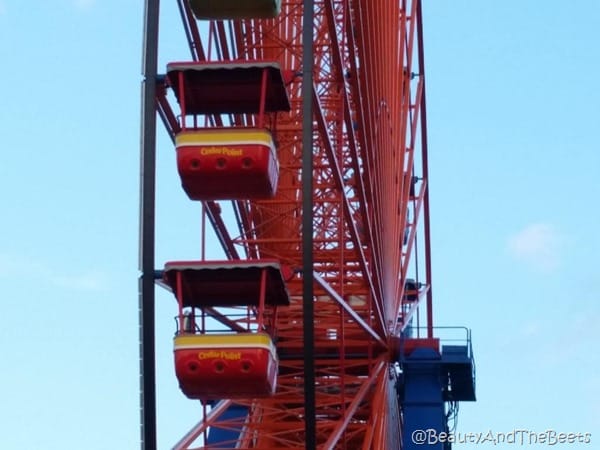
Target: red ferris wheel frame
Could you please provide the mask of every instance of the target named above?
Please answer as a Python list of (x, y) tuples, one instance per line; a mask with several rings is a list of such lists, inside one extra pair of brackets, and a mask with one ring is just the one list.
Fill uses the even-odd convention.
[[(293, 303), (278, 315), (278, 350), (281, 360), (278, 393), (271, 398), (228, 401), (218, 405), (175, 448), (187, 448), (210, 427), (240, 427), (239, 418), (224, 421), (221, 414), (235, 403), (248, 409), (236, 448), (296, 448), (311, 440), (320, 448), (391, 448), (390, 430), (400, 426), (398, 407), (389, 398), (395, 387), (389, 377), (398, 353), (399, 335), (409, 326), (420, 306), (426, 304), (428, 338), (433, 335), (429, 224), (425, 84), (420, 1), (340, 1), (326, 0), (311, 2), (283, 1), (281, 15), (271, 20), (212, 21), (208, 32), (209, 46), (221, 60), (274, 60), (299, 75), (289, 88), (292, 111), (277, 116), (276, 137), (281, 175), (275, 199), (250, 201), (238, 200), (231, 204), (239, 223), (236, 230), (228, 229), (216, 201), (204, 201), (205, 210), (228, 259), (274, 258), (296, 269), (296, 276), (288, 284)], [(153, 340), (154, 282), (156, 275), (154, 256), (154, 206), (155, 123), (157, 111), (172, 138), (182, 129), (157, 69), (158, 2), (147, 1), (143, 95), (142, 184), (141, 330), (143, 363), (143, 436), (149, 450), (156, 439), (154, 408)], [(193, 61), (213, 60), (187, 2), (178, 1)], [(252, 114), (213, 115), (208, 119), (213, 125), (254, 123)], [(308, 412), (306, 384), (313, 384), (315, 429), (307, 431)], [(416, 243), (423, 243), (424, 273), (415, 275)], [(305, 325), (309, 316), (315, 334), (307, 359)], [(312, 35), (312, 70), (306, 66), (306, 35)], [(314, 381), (307, 383), (304, 367), (308, 358), (313, 365)], [(313, 314), (306, 315), (307, 278)], [(312, 30), (303, 28), (307, 15), (312, 16)], [(303, 181), (309, 173), (312, 189), (305, 191)], [(311, 162), (307, 170), (307, 152)]]

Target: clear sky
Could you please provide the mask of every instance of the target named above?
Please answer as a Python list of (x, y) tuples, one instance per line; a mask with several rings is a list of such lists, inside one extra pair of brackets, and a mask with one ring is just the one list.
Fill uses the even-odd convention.
[[(555, 448), (597, 448), (600, 444), (600, 341), (597, 327), (600, 322), (600, 207), (600, 3), (593, 1), (441, 1), (425, 0), (424, 9), (435, 317), (437, 325), (464, 325), (472, 327), (477, 368), (478, 403), (461, 405), (457, 431), (474, 432), (526, 430), (592, 433), (592, 444), (566, 444)], [(137, 448), (139, 443), (137, 275), (142, 0), (51, 0), (35, 2), (0, 0), (0, 53), (2, 90), (0, 114), (0, 196), (3, 211), (0, 223), (0, 449), (58, 449), (82, 447), (93, 450)], [(170, 143), (162, 130), (159, 135), (157, 262), (197, 256), (199, 209), (182, 195)], [(172, 368), (173, 298), (158, 291), (157, 344), (160, 449), (173, 445), (199, 418), (199, 405), (180, 394)], [(163, 1), (160, 64), (188, 57), (175, 2)]]

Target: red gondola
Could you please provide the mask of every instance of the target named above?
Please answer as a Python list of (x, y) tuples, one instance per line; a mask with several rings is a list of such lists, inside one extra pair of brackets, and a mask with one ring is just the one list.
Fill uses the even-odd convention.
[[(265, 199), (275, 195), (279, 173), (275, 143), (272, 134), (274, 120), (267, 121), (267, 115), (290, 110), (290, 105), (285, 86), (285, 77), (276, 62), (254, 62), (250, 63), (230, 62), (181, 62), (168, 64), (167, 79), (179, 102), (181, 110), (181, 131), (176, 135), (177, 164), (183, 188), (192, 200), (247, 199)], [(199, 124), (200, 117), (221, 114), (255, 115), (245, 117), (244, 122), (248, 126), (232, 126), (206, 127)]]
[[(267, 260), (227, 261), (171, 262), (166, 264), (162, 281), (174, 292), (179, 305), (178, 328), (174, 341), (175, 370), (181, 389), (188, 398), (206, 400), (248, 397), (264, 397), (275, 393), (278, 368), (278, 358), (272, 335), (277, 306), (288, 305), (290, 301), (281, 267), (277, 261)], [(214, 330), (218, 321), (222, 324), (219, 331)]]
[(255, 18), (271, 18), (275, 17), (280, 13), (281, 5), (281, 0), (247, 0), (243, 1), (237, 0), (189, 0), (190, 6), (196, 18), (201, 20), (212, 19), (232, 19)]

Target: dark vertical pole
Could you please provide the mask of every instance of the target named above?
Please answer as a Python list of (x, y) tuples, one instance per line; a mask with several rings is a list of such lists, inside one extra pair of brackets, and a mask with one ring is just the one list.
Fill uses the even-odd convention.
[(428, 157), (427, 121), (425, 71), (423, 34), (422, 11), (422, 2), (418, 0), (416, 8), (417, 22), (419, 73), (423, 83), (420, 108), (421, 120), (420, 126), (421, 130), (422, 164), (423, 177), (427, 183), (423, 201), (424, 228), (426, 279), (429, 284), (429, 288), (427, 294), (427, 338), (433, 338), (433, 306), (432, 283), (431, 251), (430, 242), (430, 215), (429, 196)]
[(313, 93), (313, 21), (314, 0), (304, 0), (303, 25), (303, 82), (302, 86), (303, 108), (303, 149), (302, 172), (303, 206), (302, 235), (303, 270), (303, 310), (304, 314), (303, 327), (304, 349), (304, 374), (305, 414), (306, 450), (316, 450), (316, 414), (315, 371), (314, 356), (315, 352), (314, 337), (313, 269), (313, 113), (312, 109)]
[(140, 269), (142, 273), (139, 282), (140, 372), (141, 450), (157, 450), (156, 427), (155, 351), (155, 292), (154, 288), (155, 250), (155, 176), (156, 154), (156, 86), (159, 16), (159, 0), (146, 0), (144, 14), (143, 56), (142, 67), (143, 72), (141, 114), (140, 175)]

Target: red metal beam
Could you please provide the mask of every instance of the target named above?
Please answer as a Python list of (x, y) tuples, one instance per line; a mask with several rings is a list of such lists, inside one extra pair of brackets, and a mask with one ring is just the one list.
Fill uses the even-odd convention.
[(313, 86), (313, 95), (314, 113), (321, 139), (324, 144), (325, 150), (332, 169), (335, 184), (341, 194), (341, 198), (344, 204), (344, 209), (345, 219), (348, 224), (354, 247), (360, 253), (359, 264), (368, 288), (375, 303), (378, 321), (381, 330), (385, 330), (385, 321), (381, 307), (380, 296), (376, 291), (372, 276), (369, 270), (365, 253), (356, 226), (352, 217), (352, 210), (344, 189), (342, 176), (327, 129), (326, 121), (315, 86)]
[(202, 61), (206, 59), (197, 24), (187, 0), (178, 0), (178, 4), (181, 17), (189, 48), (192, 55), (192, 59), (195, 61)]
[(166, 96), (166, 86), (164, 82), (162, 83), (157, 82), (156, 91), (157, 110), (160, 117), (172, 140), (174, 141), (176, 132), (177, 134), (180, 130), (180, 126), (176, 116), (169, 103)]
[(318, 274), (314, 272), (314, 279), (317, 284), (322, 287), (329, 296), (336, 302), (337, 302), (342, 309), (369, 335), (384, 348), (387, 348), (387, 342), (372, 328), (363, 319), (336, 291), (332, 286), (328, 283)]
[[(425, 69), (422, 16), (422, 4), (421, 0), (417, 0), (417, 20), (419, 73), (423, 82), (423, 86), (421, 98), (421, 139), (422, 161), (422, 175), (425, 180), (428, 180), (428, 150), (427, 127), (426, 101), (425, 82)], [(427, 188), (424, 198), (424, 227), (426, 278), (430, 286), (427, 296), (427, 334), (429, 338), (433, 338), (433, 310), (432, 291), (431, 287), (432, 283), (432, 277), (430, 237), (430, 219), (429, 196), (429, 188)]]
[[(355, 36), (355, 27), (350, 13), (351, 9), (349, 0), (344, 0), (344, 8), (346, 12), (346, 24), (348, 59), (350, 67), (350, 77), (348, 81), (351, 87), (355, 107), (354, 118), (347, 89), (344, 89), (344, 118), (353, 168), (356, 184), (356, 192), (358, 199), (360, 212), (368, 238), (367, 244), (369, 248), (374, 249), (373, 225), (367, 206), (373, 201), (366, 190), (365, 183), (368, 187), (370, 183), (370, 175), (367, 170), (361, 170), (359, 148), (364, 152), (367, 147), (366, 133), (360, 133), (358, 139), (354, 130), (354, 120), (358, 122), (361, 129), (366, 130), (365, 116), (360, 111), (364, 111), (367, 106), (363, 99), (363, 87), (358, 79), (357, 55), (355, 51), (357, 47)], [(378, 286), (377, 290), (380, 291), (381, 272), (378, 261), (374, 258), (374, 271), (377, 275), (375, 282)]]
[(346, 410), (342, 418), (339, 422), (322, 448), (324, 450), (333, 450), (335, 446), (346, 430), (350, 421), (365, 398), (374, 382), (378, 379), (383, 369), (387, 366), (387, 362), (380, 358), (373, 372), (364, 382), (356, 394), (354, 398)]
[(231, 406), (232, 402), (231, 400), (225, 400), (219, 402), (217, 405), (213, 407), (206, 417), (196, 424), (179, 442), (174, 445), (173, 450), (187, 450), (201, 434), (211, 425)]

